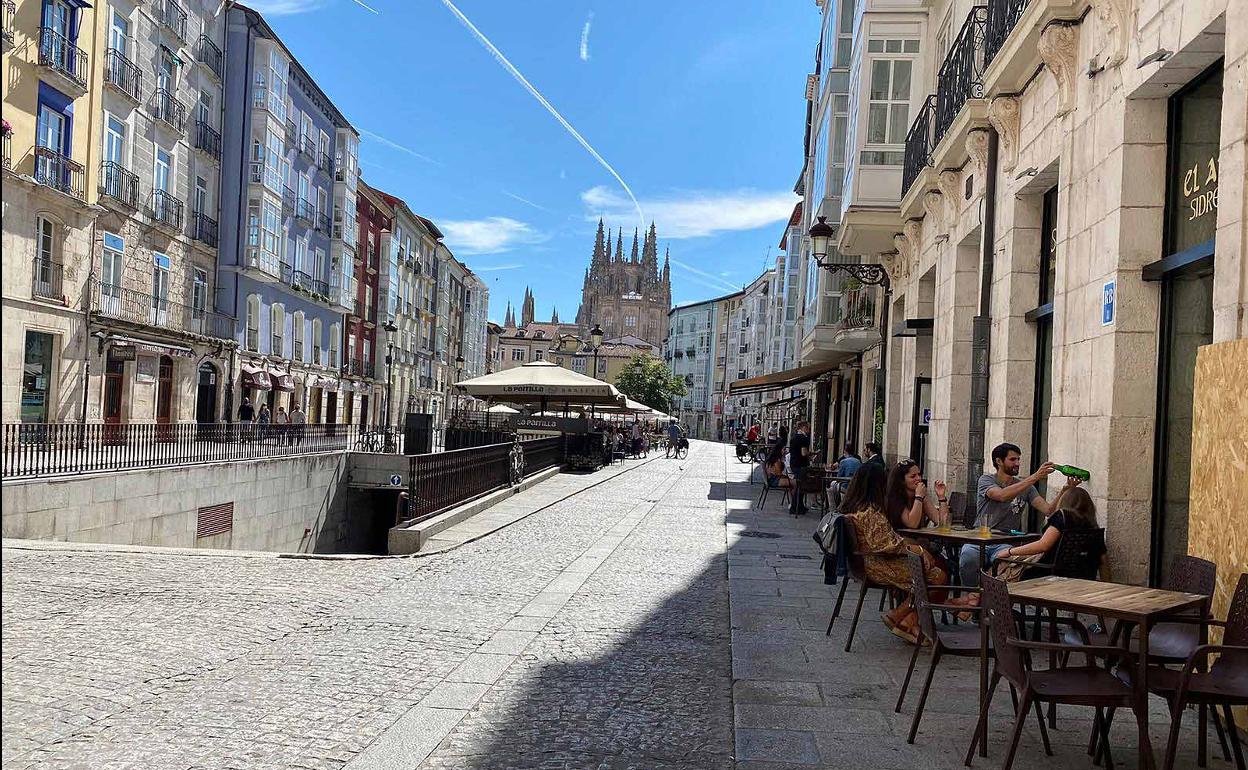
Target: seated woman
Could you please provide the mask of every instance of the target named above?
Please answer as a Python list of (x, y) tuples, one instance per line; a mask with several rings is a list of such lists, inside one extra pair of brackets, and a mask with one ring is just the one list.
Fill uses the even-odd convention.
[(790, 483), (785, 461), (785, 454), (789, 449), (789, 431), (785, 428), (780, 428), (780, 437), (770, 446), (764, 467), (768, 481), (768, 487), (787, 487)]
[[(922, 558), (929, 586), (946, 585), (949, 576), (934, 556), (918, 545), (907, 542), (898, 535), (890, 518), (885, 512), (888, 508), (886, 496), (886, 470), (876, 462), (863, 465), (856, 471), (842, 500), (840, 510), (852, 522), (858, 553), (863, 559), (865, 573), (870, 580), (908, 593), (911, 583), (906, 557), (907, 553), (916, 553)], [(917, 615), (909, 599), (881, 617), (892, 633), (912, 644), (917, 643)], [(914, 506), (902, 510), (894, 505), (900, 526), (909, 526)], [(944, 598), (941, 592), (935, 592), (932, 601), (939, 603)], [(921, 517), (923, 508), (921, 503), (918, 507)]]
[(884, 510), (893, 529), (914, 529), (924, 526), (926, 522), (938, 523), (948, 520), (949, 514), (945, 483), (938, 480), (934, 484), (938, 505), (934, 505), (929, 497), (919, 466), (912, 460), (905, 459), (896, 464), (889, 473), (886, 488)]
[[(1055, 556), (1057, 544), (1063, 536), (1071, 532), (1096, 530), (1098, 526), (1095, 504), (1087, 491), (1077, 485), (1079, 480), (1071, 478), (1061, 496), (1061, 505), (1047, 520), (1046, 525), (1039, 539), (1030, 543), (1009, 547), (998, 553), (997, 558), (1013, 559), (1016, 563), (1004, 562), (994, 562), (993, 568), (997, 576), (1008, 581), (1024, 579), (1049, 574), (1049, 570), (1030, 568), (1016, 561), (1030, 561), (1040, 564), (1052, 565)], [(1106, 573), (1106, 548), (1103, 538), (1097, 538), (1092, 548), (1086, 555), (1088, 563), (1084, 564), (1082, 571), (1089, 575)]]

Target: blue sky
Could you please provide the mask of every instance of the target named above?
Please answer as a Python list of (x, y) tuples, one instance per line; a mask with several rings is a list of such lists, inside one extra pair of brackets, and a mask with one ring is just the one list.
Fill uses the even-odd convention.
[[(518, 305), (526, 285), (533, 286), (539, 319), (557, 306), (564, 321), (574, 317), (599, 215), (626, 228), (626, 252), (639, 214), (619, 179), (637, 196), (646, 225), (655, 219), (662, 247), (671, 246), (675, 303), (717, 296), (752, 281), (775, 251), (795, 199), (792, 189), (800, 169), (805, 83), (818, 33), (818, 9), (812, 0), (597, 0), (257, 0), (253, 3), (362, 135), (361, 170), (368, 183), (402, 197), (417, 211), (437, 221), (457, 256), (486, 279), (491, 291), (490, 318), (501, 321), (508, 300)], [(618, 180), (498, 59), (453, 9), (458, 9), (618, 175)]]

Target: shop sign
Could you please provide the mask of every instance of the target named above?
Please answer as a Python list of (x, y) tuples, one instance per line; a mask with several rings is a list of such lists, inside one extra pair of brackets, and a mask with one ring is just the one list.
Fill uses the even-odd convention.
[(157, 374), (158, 366), (158, 362), (156, 358), (152, 356), (141, 356), (137, 358), (136, 377), (136, 381), (140, 382), (151, 383), (155, 381)]
[(1218, 183), (1217, 157), (1210, 157), (1202, 161), (1197, 162), (1184, 170), (1182, 185), (1182, 189), (1188, 212), (1187, 221), (1192, 222), (1213, 213), (1216, 219)]
[(119, 361), (132, 361), (136, 360), (136, 349), (132, 346), (122, 346), (114, 345), (109, 347), (109, 358)]
[(563, 432), (568, 433), (589, 433), (589, 419), (534, 416), (515, 416), (514, 421), (514, 430)]

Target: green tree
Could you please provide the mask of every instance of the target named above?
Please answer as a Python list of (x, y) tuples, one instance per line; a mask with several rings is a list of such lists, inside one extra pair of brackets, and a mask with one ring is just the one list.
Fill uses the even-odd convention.
[(630, 398), (652, 408), (670, 414), (674, 399), (688, 394), (684, 380), (671, 372), (662, 361), (650, 356), (640, 355), (635, 357), (625, 366), (616, 379), (616, 387)]

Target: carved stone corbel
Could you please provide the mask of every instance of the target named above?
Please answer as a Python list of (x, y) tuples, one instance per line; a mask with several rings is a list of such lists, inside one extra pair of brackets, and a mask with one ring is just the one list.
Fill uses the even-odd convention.
[(940, 172), (937, 178), (937, 185), (944, 197), (945, 228), (948, 232), (954, 229), (960, 216), (962, 205), (962, 175), (959, 170), (947, 169)]
[(1076, 106), (1076, 95), (1075, 91), (1079, 33), (1078, 27), (1070, 24), (1051, 23), (1042, 30), (1037, 45), (1038, 55), (1057, 81), (1058, 94), (1057, 116), (1061, 117), (1073, 111)]
[(918, 218), (914, 218), (906, 221), (903, 227), (903, 235), (909, 248), (903, 274), (907, 277), (916, 270), (919, 259), (922, 240), (923, 220)]
[(1012, 171), (1017, 162), (1019, 147), (1020, 118), (1019, 111), (1019, 100), (1015, 97), (1002, 96), (992, 99), (989, 104), (987, 115), (989, 122), (998, 133), (999, 141), (999, 164), (1002, 171), (1007, 172)]
[(1108, 43), (1108, 57), (1105, 63), (1105, 67), (1116, 67), (1127, 58), (1131, 32), (1131, 16), (1129, 0), (1094, 0), (1093, 4), (1102, 23)]
[[(986, 172), (989, 146), (989, 130), (982, 128), (977, 128), (969, 131), (965, 141), (965, 146), (972, 163), (970, 171), (973, 175), (983, 177)], [(982, 183), (979, 187), (983, 187)]]
[(923, 207), (929, 222), (934, 225), (934, 231), (939, 232), (947, 231), (946, 223), (945, 202), (943, 193), (933, 190), (929, 190), (924, 194)]
[(900, 233), (895, 235), (893, 241), (897, 252), (897, 256), (893, 264), (894, 274), (891, 278), (895, 284), (905, 280), (909, 274), (909, 269), (913, 247), (906, 235)]
[[(891, 284), (896, 285), (900, 279), (899, 267), (901, 260), (897, 251), (881, 252), (879, 259), (889, 277)], [(894, 243), (896, 243), (896, 238), (902, 236), (895, 236)]]

